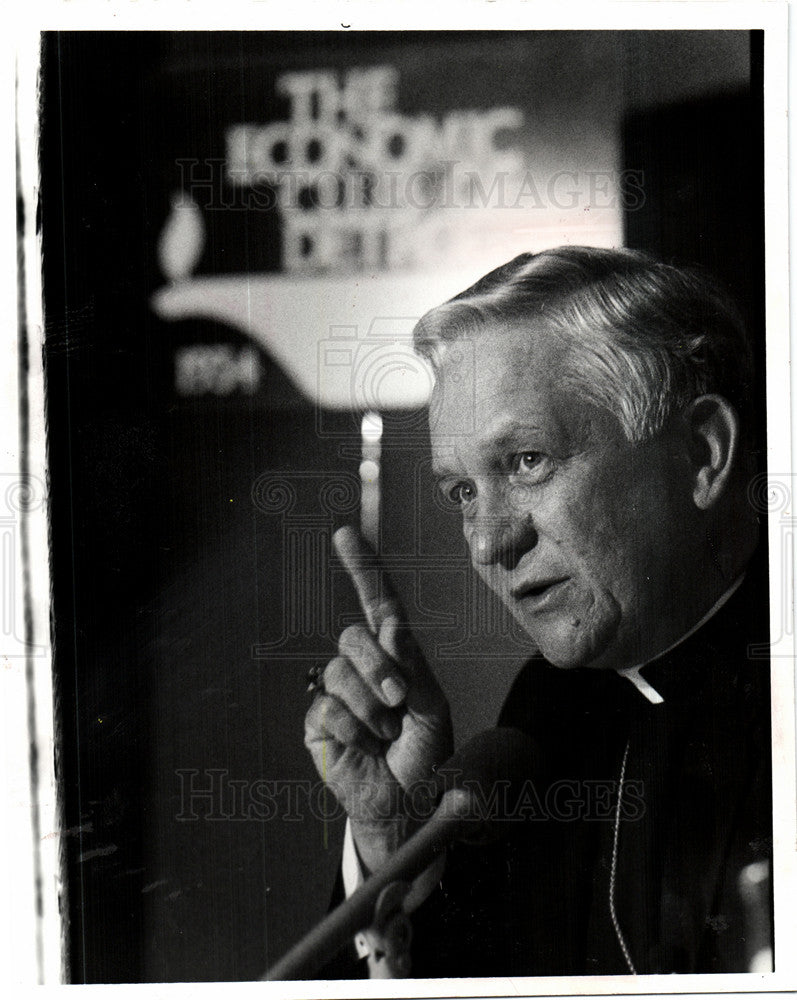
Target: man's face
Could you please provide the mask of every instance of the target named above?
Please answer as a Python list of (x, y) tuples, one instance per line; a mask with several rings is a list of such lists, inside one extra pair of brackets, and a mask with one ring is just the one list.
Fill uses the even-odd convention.
[(558, 666), (626, 667), (642, 662), (679, 637), (670, 633), (680, 616), (672, 606), (679, 596), (677, 574), (683, 571), (696, 511), (690, 497), (688, 460), (674, 432), (640, 444), (630, 444), (615, 416), (588, 403), (566, 380), (565, 347), (559, 338), (545, 332), (501, 328), (487, 331), (446, 349), (431, 409), (432, 452), (440, 490), (461, 507), (464, 531), (475, 567), (489, 587), (499, 595), (548, 660)]

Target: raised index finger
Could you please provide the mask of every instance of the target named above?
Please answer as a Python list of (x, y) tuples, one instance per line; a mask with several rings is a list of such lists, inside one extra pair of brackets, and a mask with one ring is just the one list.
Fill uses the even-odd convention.
[(355, 528), (345, 525), (334, 534), (333, 541), (336, 550), (353, 583), (369, 626), (375, 635), (379, 636), (380, 630), (388, 618), (397, 621), (403, 617), (400, 603), (391, 585), (387, 575), (379, 564), (377, 556)]

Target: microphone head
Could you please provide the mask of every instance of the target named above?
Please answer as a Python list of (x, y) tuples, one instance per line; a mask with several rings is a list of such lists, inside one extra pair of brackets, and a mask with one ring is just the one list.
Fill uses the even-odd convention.
[(442, 809), (450, 811), (461, 823), (461, 838), (469, 843), (485, 843), (497, 838), (507, 829), (507, 823), (524, 819), (520, 808), (524, 794), (543, 773), (541, 754), (530, 737), (515, 728), (499, 727), (480, 733), (455, 752), (446, 764), (438, 768), (436, 777)]

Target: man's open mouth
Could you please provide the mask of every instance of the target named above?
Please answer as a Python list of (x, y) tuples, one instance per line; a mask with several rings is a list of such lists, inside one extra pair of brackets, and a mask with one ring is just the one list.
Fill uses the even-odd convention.
[(536, 583), (516, 588), (513, 592), (513, 596), (516, 600), (539, 599), (546, 595), (561, 584), (565, 582), (565, 578), (558, 578), (554, 579), (550, 579)]

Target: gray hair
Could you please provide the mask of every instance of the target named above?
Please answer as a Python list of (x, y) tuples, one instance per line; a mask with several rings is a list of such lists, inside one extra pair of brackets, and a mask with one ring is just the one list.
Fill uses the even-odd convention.
[(589, 401), (617, 416), (629, 441), (643, 441), (659, 432), (671, 416), (705, 393), (722, 394), (736, 409), (746, 433), (752, 429), (752, 356), (741, 316), (722, 290), (699, 271), (664, 264), (637, 250), (562, 247), (535, 254), (525, 253), (486, 275), (465, 291), (423, 316), (413, 333), (415, 348), (438, 371), (447, 343), (476, 334), (499, 324), (525, 324), (561, 336), (568, 345), (569, 382)]

